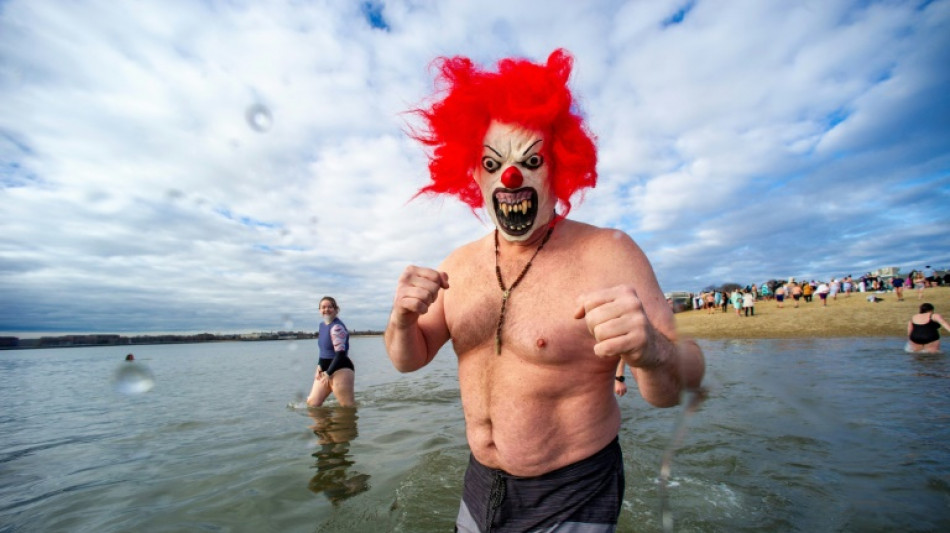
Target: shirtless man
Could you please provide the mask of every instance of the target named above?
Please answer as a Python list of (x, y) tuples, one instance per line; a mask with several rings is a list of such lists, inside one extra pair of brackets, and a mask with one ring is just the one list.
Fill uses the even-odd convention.
[(799, 307), (800, 300), (803, 294), (803, 290), (801, 286), (797, 283), (793, 281), (789, 284), (790, 288), (791, 295), (794, 301), (794, 307), (797, 308)]
[[(502, 60), (498, 73), (478, 70), (464, 57), (442, 60), (442, 77), (452, 87), (445, 98), (421, 113), (431, 129), (422, 139), (435, 149), (430, 164), (433, 183), (422, 191), (455, 193), (474, 207), (485, 207), (497, 230), (452, 252), (437, 269), (409, 265), (399, 279), (384, 342), (391, 360), (400, 372), (411, 372), (426, 365), (450, 339), (458, 359), (459, 385), (471, 454), (457, 524), (458, 531), (548, 531), (585, 525), (584, 531), (614, 531), (623, 495), (623, 462), (617, 437), (621, 420), (613, 385), (619, 362), (629, 365), (641, 395), (654, 406), (676, 406), (684, 389), (699, 387), (704, 371), (703, 355), (695, 342), (677, 340), (673, 316), (644, 253), (625, 233), (568, 220), (555, 211), (560, 206), (566, 215), (573, 193), (596, 182), (594, 146), (572, 110), (567, 83), (572, 58), (558, 49), (544, 66), (521, 60)], [(531, 97), (557, 103), (556, 113), (545, 112), (545, 121), (529, 114), (540, 104)], [(456, 162), (444, 160), (455, 150), (460, 154)], [(473, 138), (461, 139), (457, 131), (470, 131)], [(463, 179), (450, 176), (451, 171), (464, 172)]]

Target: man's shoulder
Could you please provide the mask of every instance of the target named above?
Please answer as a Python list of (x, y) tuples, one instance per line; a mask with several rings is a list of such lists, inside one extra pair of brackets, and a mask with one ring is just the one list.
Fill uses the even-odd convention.
[(492, 242), (493, 236), (492, 232), (480, 238), (462, 245), (451, 251), (443, 261), (441, 267), (444, 269), (448, 269), (469, 263), (473, 257), (483, 256), (485, 247)]
[(639, 248), (631, 236), (621, 230), (596, 226), (582, 222), (565, 219), (558, 225), (564, 227), (564, 232), (571, 246), (581, 246), (587, 249), (594, 247), (613, 249), (626, 249), (639, 251)]
[[(576, 269), (584, 272), (584, 275), (603, 280), (614, 280), (618, 283), (632, 283), (646, 282), (653, 283), (652, 276), (652, 268), (646, 255), (632, 238), (621, 230), (595, 226), (589, 224), (565, 220), (561, 238), (557, 242), (557, 254), (562, 258), (569, 258), (569, 263)], [(559, 230), (555, 229), (555, 238)]]

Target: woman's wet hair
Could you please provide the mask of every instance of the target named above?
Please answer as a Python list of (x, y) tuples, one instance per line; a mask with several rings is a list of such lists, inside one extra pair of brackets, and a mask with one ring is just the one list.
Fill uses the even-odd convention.
[(933, 312), (935, 309), (933, 305), (929, 303), (923, 303), (920, 305), (919, 312), (922, 313)]

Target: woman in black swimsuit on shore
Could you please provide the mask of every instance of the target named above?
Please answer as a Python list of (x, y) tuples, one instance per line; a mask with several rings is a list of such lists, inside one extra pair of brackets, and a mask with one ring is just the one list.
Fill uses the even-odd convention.
[(920, 312), (912, 317), (908, 324), (908, 334), (910, 350), (914, 352), (924, 351), (934, 353), (938, 352), (940, 347), (940, 335), (938, 331), (941, 326), (950, 330), (950, 326), (940, 315), (935, 313), (933, 305), (929, 303), (922, 303), (919, 309)]

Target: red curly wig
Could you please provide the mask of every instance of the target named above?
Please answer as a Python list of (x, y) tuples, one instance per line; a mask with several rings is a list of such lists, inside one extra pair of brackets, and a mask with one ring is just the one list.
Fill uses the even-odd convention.
[(497, 63), (497, 72), (480, 70), (466, 57), (438, 58), (434, 64), (440, 70), (435, 82), (445, 96), (427, 109), (417, 109), (412, 111), (423, 118), (428, 129), (424, 132), (413, 131), (409, 135), (430, 148), (429, 167), (432, 183), (420, 189), (416, 196), (423, 194), (454, 194), (475, 210), (483, 206), (483, 197), (474, 176), (482, 154), (482, 141), (491, 121), (496, 120), (542, 131), (550, 140), (547, 146), (553, 192), (565, 210), (560, 216), (565, 217), (571, 206), (570, 199), (579, 190), (596, 185), (596, 151), (592, 134), (588, 133), (580, 116), (572, 112), (572, 95), (567, 86), (573, 60), (567, 51), (559, 49), (551, 53), (546, 64), (537, 64), (521, 59), (506, 58)]

